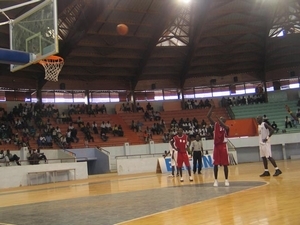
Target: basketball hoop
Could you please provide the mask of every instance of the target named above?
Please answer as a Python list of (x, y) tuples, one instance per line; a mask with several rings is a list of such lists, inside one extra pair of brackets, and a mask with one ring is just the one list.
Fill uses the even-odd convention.
[(57, 82), (58, 80), (58, 76), (64, 64), (64, 59), (58, 56), (55, 56), (53, 55), (39, 61), (39, 65), (40, 64), (44, 67), (45, 71), (45, 79), (49, 81)]

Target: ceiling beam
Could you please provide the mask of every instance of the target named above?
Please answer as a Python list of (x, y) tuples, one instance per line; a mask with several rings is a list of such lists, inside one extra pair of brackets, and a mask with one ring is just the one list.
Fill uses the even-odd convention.
[(180, 4), (179, 3), (178, 5), (176, 1), (166, 1), (165, 4), (166, 4), (162, 9), (160, 13), (160, 17), (159, 21), (162, 21), (155, 27), (155, 31), (151, 39), (148, 44), (148, 47), (144, 53), (135, 74), (136, 74), (135, 77), (132, 82), (132, 87), (134, 91), (138, 83), (139, 79), (143, 72), (151, 55), (151, 54), (154, 50), (157, 44), (159, 39), (162, 35), (163, 32), (168, 26), (176, 17), (178, 13), (180, 8)]
[(196, 0), (192, 1), (193, 4), (191, 8), (191, 19), (192, 17), (190, 28), (190, 39), (188, 52), (179, 75), (181, 89), (182, 88), (184, 87), (185, 80), (189, 70), (190, 69), (192, 60), (195, 54), (195, 50), (197, 49), (198, 43), (200, 39), (204, 29), (204, 25), (207, 18), (209, 14), (209, 9), (213, 1), (209, 0), (201, 1), (194, 1)]
[(82, 4), (83, 0), (77, 0), (77, 4), (81, 4), (85, 7), (81, 9), (81, 12), (75, 23), (70, 27), (69, 28), (70, 30), (65, 40), (63, 40), (59, 55), (63, 57), (64, 58), (66, 58), (77, 44), (87, 33), (89, 29), (100, 15), (105, 11), (105, 6), (103, 1), (94, 1), (89, 3), (85, 1), (84, 4)]

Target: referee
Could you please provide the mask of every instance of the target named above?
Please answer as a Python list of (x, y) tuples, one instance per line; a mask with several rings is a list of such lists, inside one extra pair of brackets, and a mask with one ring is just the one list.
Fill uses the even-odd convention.
[(196, 172), (197, 167), (198, 169), (198, 174), (201, 174), (202, 164), (203, 147), (202, 142), (199, 135), (197, 135), (195, 140), (191, 143), (192, 148), (193, 164), (193, 169), (194, 175)]

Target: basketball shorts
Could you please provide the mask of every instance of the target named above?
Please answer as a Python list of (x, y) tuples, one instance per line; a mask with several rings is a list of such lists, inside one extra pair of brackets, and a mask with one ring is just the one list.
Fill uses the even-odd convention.
[(265, 157), (267, 158), (272, 157), (271, 148), (271, 144), (268, 142), (267, 142), (263, 144), (259, 144), (260, 156), (261, 157)]

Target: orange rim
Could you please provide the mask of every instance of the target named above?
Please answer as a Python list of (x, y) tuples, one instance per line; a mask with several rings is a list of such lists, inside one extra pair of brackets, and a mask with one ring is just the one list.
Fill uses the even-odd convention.
[(48, 57), (39, 61), (38, 63), (41, 64), (45, 64), (50, 63), (46, 61), (48, 60), (51, 60), (62, 61), (63, 63), (64, 59), (63, 58), (59, 56), (52, 55)]

